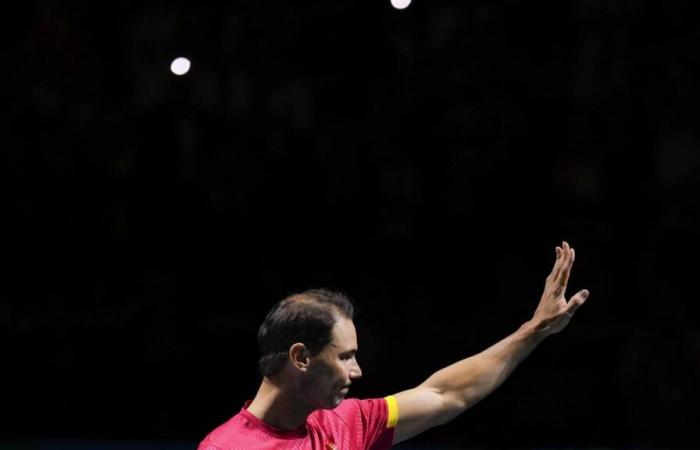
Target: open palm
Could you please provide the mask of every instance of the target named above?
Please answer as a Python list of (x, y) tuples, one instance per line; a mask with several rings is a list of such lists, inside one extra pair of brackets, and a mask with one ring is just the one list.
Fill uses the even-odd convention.
[(533, 321), (537, 326), (537, 330), (548, 334), (554, 334), (564, 329), (578, 308), (585, 302), (589, 295), (589, 291), (585, 289), (578, 292), (567, 301), (565, 297), (566, 289), (575, 257), (575, 252), (565, 240), (560, 247), (556, 247), (556, 253), (557, 257), (552, 271), (547, 278), (542, 296), (533, 317)]

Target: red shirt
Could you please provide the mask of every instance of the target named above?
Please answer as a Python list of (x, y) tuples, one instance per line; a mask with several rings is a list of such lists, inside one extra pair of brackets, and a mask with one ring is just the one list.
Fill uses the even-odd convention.
[(365, 400), (345, 399), (333, 410), (316, 410), (308, 416), (306, 425), (296, 430), (284, 430), (276, 428), (262, 421), (247, 411), (247, 405), (242, 408), (240, 412), (210, 433), (199, 445), (198, 450), (380, 450), (389, 449), (393, 443), (395, 421), (389, 420), (388, 399), (371, 399)]

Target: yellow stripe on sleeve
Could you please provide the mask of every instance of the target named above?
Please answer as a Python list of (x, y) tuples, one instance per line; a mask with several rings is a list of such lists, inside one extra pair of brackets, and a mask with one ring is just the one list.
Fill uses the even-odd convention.
[(398, 405), (395, 397), (393, 395), (385, 397), (385, 399), (387, 402), (388, 411), (387, 428), (391, 428), (395, 427), (398, 421), (399, 413), (398, 409)]

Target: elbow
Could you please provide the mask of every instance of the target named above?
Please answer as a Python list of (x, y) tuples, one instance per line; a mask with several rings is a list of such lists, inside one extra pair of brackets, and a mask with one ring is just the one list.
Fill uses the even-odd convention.
[(441, 425), (445, 424), (449, 422), (466, 411), (472, 405), (465, 399), (460, 397), (460, 396), (448, 393), (443, 393), (440, 397), (440, 413), (437, 419), (438, 424)]
[(428, 412), (426, 418), (430, 424), (430, 427), (442, 425), (446, 424), (465, 411), (468, 407), (467, 402), (455, 392), (440, 386), (433, 384), (429, 380), (418, 388), (424, 392), (423, 401), (424, 411)]

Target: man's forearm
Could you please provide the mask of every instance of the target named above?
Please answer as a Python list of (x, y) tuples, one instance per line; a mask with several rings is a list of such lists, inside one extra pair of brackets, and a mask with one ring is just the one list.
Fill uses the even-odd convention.
[(515, 332), (482, 352), (455, 363), (436, 372), (425, 381), (422, 386), (431, 388), (440, 392), (446, 401), (445, 407), (451, 410), (449, 415), (457, 414), (472, 406), (497, 388), (512, 372), (515, 368), (545, 337), (545, 333), (536, 331), (536, 325), (531, 321), (525, 323)]

